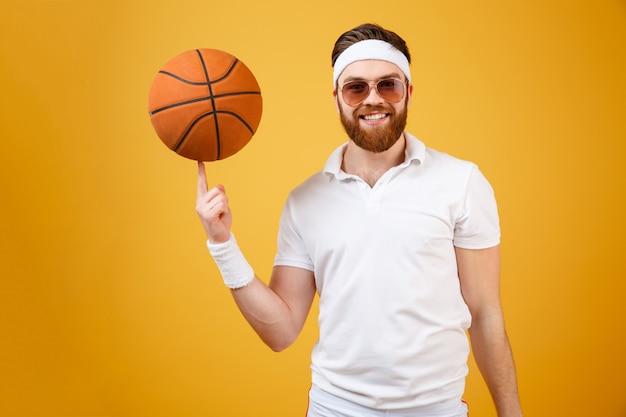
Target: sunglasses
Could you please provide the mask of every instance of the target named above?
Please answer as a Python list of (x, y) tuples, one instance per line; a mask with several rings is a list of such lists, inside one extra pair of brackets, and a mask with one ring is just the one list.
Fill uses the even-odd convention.
[(398, 79), (391, 78), (379, 80), (374, 83), (370, 83), (366, 81), (351, 81), (344, 84), (340, 89), (344, 102), (350, 106), (356, 106), (360, 104), (369, 96), (371, 86), (373, 85), (378, 95), (386, 101), (392, 103), (398, 103), (403, 99), (405, 92), (405, 83)]

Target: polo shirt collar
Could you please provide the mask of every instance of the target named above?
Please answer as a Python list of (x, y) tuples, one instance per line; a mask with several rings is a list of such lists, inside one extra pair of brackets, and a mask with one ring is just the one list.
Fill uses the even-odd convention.
[[(426, 152), (426, 148), (425, 144), (414, 136), (407, 132), (405, 132), (406, 143), (405, 154), (405, 161), (397, 167), (402, 168), (406, 167), (415, 161), (419, 164), (423, 164)], [(333, 175), (340, 179), (348, 178), (349, 176), (341, 170), (343, 155), (348, 143), (344, 143), (333, 152), (328, 158), (323, 171), (325, 173)]]

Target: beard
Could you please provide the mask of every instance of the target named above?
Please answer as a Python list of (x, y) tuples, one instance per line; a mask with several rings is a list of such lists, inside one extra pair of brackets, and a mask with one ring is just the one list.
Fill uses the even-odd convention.
[[(406, 106), (397, 114), (393, 108), (387, 108), (380, 106), (363, 106), (354, 110), (350, 119), (340, 106), (340, 114), (341, 122), (346, 132), (352, 141), (362, 149), (376, 153), (384, 152), (393, 146), (403, 133), (406, 126), (407, 118), (407, 108)], [(359, 123), (360, 115), (370, 113), (376, 111), (388, 113), (391, 120), (383, 126), (374, 126), (367, 129), (362, 128)]]

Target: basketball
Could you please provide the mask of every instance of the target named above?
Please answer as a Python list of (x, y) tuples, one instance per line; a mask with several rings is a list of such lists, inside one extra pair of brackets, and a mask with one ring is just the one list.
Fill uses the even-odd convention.
[(235, 154), (248, 144), (258, 127), (262, 112), (262, 97), (256, 78), (245, 64), (229, 53), (214, 49), (197, 49), (184, 52), (168, 61), (157, 73), (151, 85), (148, 101), (150, 119), (153, 127), (158, 136), (167, 147), (183, 157), (199, 161), (214, 161), (224, 159)]

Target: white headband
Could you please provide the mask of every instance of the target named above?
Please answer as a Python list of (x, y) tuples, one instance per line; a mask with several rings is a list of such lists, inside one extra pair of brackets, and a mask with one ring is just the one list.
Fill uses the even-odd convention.
[(336, 86), (338, 78), (347, 66), (354, 62), (364, 60), (383, 60), (397, 65), (405, 75), (408, 81), (411, 81), (410, 71), (408, 59), (404, 54), (387, 42), (379, 40), (370, 39), (357, 42), (349, 47), (341, 53), (334, 64), (333, 77), (333, 87)]

